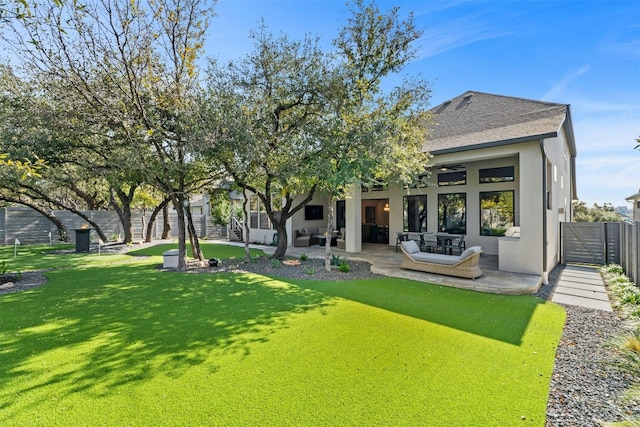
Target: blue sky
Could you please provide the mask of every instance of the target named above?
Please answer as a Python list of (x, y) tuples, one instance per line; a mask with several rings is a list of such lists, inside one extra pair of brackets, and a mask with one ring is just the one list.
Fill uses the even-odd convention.
[[(417, 26), (425, 32), (418, 44), (418, 57), (405, 71), (410, 74), (419, 74), (432, 84), (431, 105), (435, 106), (468, 90), (561, 103), (570, 104), (578, 152), (577, 163), (578, 197), (589, 205), (606, 202), (618, 206), (632, 206), (623, 199), (638, 192), (640, 185), (640, 150), (634, 150), (636, 138), (640, 137), (640, 0), (542, 1), (479, 1), (377, 0), (381, 11), (399, 5), (401, 15), (413, 10)], [(327, 48), (350, 13), (343, 0), (219, 0), (215, 8), (217, 15), (210, 24), (206, 46), (207, 54), (223, 60), (240, 58), (252, 50), (249, 30), (257, 28), (262, 17), (274, 35), (282, 32), (295, 39), (302, 38), (305, 33), (318, 35)]]

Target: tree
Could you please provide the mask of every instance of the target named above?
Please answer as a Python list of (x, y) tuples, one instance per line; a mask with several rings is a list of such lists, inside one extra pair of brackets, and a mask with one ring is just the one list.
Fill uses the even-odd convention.
[(90, 124), (97, 139), (110, 144), (92, 146), (93, 151), (112, 161), (111, 165), (126, 176), (133, 170), (142, 175), (142, 181), (123, 182), (130, 188), (141, 182), (153, 185), (170, 197), (178, 215), (179, 271), (186, 268), (186, 235), (188, 231), (195, 257), (204, 260), (192, 226), (187, 232), (185, 206), (192, 191), (202, 186), (204, 181), (212, 178), (201, 175), (203, 170), (190, 155), (193, 103), (194, 96), (199, 92), (196, 59), (201, 51), (212, 3), (198, 0), (177, 1), (165, 0), (143, 3), (96, 0), (80, 8), (67, 4), (60, 5), (54, 0), (33, 9), (34, 19), (15, 22), (15, 31), (5, 37), (6, 41), (16, 48), (25, 64), (24, 72), (48, 83), (44, 89), (50, 96), (75, 102), (74, 110), (84, 113), (82, 124)]
[[(382, 90), (383, 79), (402, 70), (405, 65), (414, 58), (415, 52), (411, 45), (423, 34), (415, 28), (412, 14), (404, 21), (400, 21), (398, 7), (382, 14), (374, 2), (366, 6), (362, 0), (356, 0), (352, 7), (352, 15), (334, 43), (336, 48), (337, 66), (334, 72), (335, 79), (326, 98), (330, 100), (330, 109), (323, 118), (320, 155), (316, 157), (316, 167), (319, 190), (329, 195), (328, 229), (333, 229), (334, 210), (335, 202), (346, 197), (350, 185), (370, 184), (376, 181), (406, 183), (411, 181), (428, 167), (429, 156), (423, 151), (428, 120), (426, 109), (430, 91), (427, 83), (419, 79), (405, 80), (388, 94)], [(325, 268), (330, 269), (330, 239), (326, 239)]]
[(605, 203), (601, 206), (596, 203), (590, 208), (586, 206), (586, 203), (582, 201), (577, 201), (573, 203), (573, 218), (574, 222), (622, 222), (623, 220), (622, 216), (617, 212), (611, 204)]
[[(400, 70), (413, 57), (410, 45), (421, 34), (413, 28), (412, 18), (400, 24), (396, 8), (387, 15), (381, 14), (375, 6), (365, 7), (363, 1), (355, 1), (353, 17), (335, 42), (338, 52), (322, 52), (318, 46), (318, 40), (307, 36), (300, 42), (291, 41), (288, 37), (273, 38), (264, 24), (252, 34), (255, 44), (254, 52), (242, 61), (221, 65), (213, 63), (209, 73), (208, 96), (200, 110), (207, 116), (200, 121), (210, 126), (200, 140), (204, 142), (201, 154), (220, 161), (239, 186), (257, 195), (279, 236), (274, 258), (284, 258), (287, 246), (286, 221), (312, 199), (317, 190), (332, 197), (328, 226), (332, 227), (333, 201), (345, 196), (349, 184), (370, 183), (373, 179), (407, 181), (427, 166), (428, 156), (422, 152), (426, 117), (423, 113), (429, 90), (423, 82), (407, 80), (390, 93), (382, 93), (381, 84), (384, 77)], [(327, 238), (327, 255), (330, 242)]]
[(327, 58), (320, 50), (315, 39), (308, 37), (302, 42), (295, 42), (284, 36), (277, 39), (270, 35), (264, 25), (251, 35), (255, 43), (254, 51), (241, 61), (224, 64), (212, 63), (208, 75), (208, 91), (199, 110), (202, 115), (201, 122), (200, 153), (212, 161), (219, 162), (240, 188), (250, 191), (259, 197), (279, 237), (274, 257), (281, 259), (286, 254), (287, 240), (286, 221), (313, 198), (317, 184), (317, 174), (312, 170), (316, 165), (314, 159), (321, 148), (318, 144), (319, 117), (323, 116), (327, 103), (322, 97), (327, 93)]

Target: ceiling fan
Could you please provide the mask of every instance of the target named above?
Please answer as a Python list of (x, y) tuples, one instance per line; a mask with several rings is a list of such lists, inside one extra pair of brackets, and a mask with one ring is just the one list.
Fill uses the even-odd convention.
[(450, 171), (455, 171), (459, 169), (463, 169), (464, 167), (463, 165), (459, 164), (450, 164), (448, 165), (440, 165), (439, 167), (440, 171), (447, 171), (452, 170)]

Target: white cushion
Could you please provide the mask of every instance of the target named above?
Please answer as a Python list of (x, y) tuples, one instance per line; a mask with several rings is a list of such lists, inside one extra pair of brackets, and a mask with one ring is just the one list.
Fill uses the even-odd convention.
[(478, 252), (481, 252), (481, 247), (479, 246), (473, 246), (468, 248), (460, 254), (460, 259), (464, 259)]
[(405, 241), (401, 242), (402, 248), (409, 254), (417, 253), (420, 252), (420, 249), (416, 242), (412, 240), (408, 240), (410, 241)]
[(420, 253), (412, 254), (411, 258), (416, 261), (426, 262), (430, 263), (446, 265), (454, 265), (461, 261), (460, 256), (441, 254), (424, 253)]

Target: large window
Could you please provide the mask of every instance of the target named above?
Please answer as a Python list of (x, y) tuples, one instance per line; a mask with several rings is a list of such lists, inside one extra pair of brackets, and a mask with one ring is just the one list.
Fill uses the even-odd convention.
[(480, 192), (480, 234), (487, 236), (504, 236), (506, 229), (514, 225), (514, 191), (493, 191), (489, 192)]
[(507, 167), (502, 167), (486, 169), (479, 169), (479, 181), (482, 185), (482, 183), (512, 182), (515, 180), (514, 168), (512, 165)]
[(466, 193), (453, 193), (449, 194), (438, 194), (438, 231), (447, 232), (453, 234), (466, 234)]
[(414, 196), (404, 196), (404, 231), (411, 232), (427, 232), (427, 195), (416, 195)]

